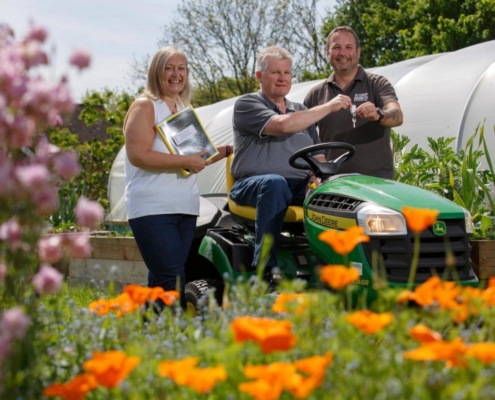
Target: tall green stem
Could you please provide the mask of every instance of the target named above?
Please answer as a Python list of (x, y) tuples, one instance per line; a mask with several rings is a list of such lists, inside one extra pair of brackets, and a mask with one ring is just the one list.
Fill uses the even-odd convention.
[(411, 290), (413, 285), (417, 270), (420, 248), (420, 235), (419, 233), (415, 233), (414, 248), (413, 257), (410, 271), (408, 280), (407, 289)]

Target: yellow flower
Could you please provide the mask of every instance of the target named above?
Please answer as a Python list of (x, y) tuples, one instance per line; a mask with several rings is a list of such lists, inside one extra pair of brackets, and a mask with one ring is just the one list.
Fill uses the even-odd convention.
[(419, 233), (431, 226), (436, 222), (439, 211), (435, 210), (416, 208), (405, 206), (402, 209), (402, 213), (406, 220), (407, 225), (414, 233)]
[(100, 384), (108, 388), (113, 388), (119, 385), (127, 376), (140, 362), (141, 358), (132, 356), (128, 356), (123, 352), (119, 351), (95, 352), (93, 354), (93, 358), (83, 363), (83, 369), (93, 374), (98, 382)]
[(321, 269), (320, 273), (320, 277), (321, 281), (338, 290), (343, 288), (347, 286), (359, 278), (359, 272), (354, 268), (349, 268), (345, 266), (341, 265), (327, 265)]
[(362, 242), (367, 242), (370, 240), (369, 236), (364, 234), (364, 229), (358, 226), (354, 226), (342, 232), (337, 230), (331, 229), (326, 231), (319, 234), (318, 238), (332, 247), (335, 252), (341, 255), (345, 255), (349, 253), (354, 249), (356, 245)]
[(379, 331), (383, 328), (389, 325), (394, 319), (392, 313), (382, 313), (380, 314), (374, 313), (368, 310), (363, 310), (348, 314), (346, 318), (348, 322), (349, 322), (357, 328), (367, 334), (373, 334)]

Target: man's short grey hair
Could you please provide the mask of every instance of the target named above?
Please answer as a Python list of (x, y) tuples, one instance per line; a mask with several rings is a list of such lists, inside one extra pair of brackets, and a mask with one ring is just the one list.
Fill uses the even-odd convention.
[(275, 58), (281, 60), (286, 59), (290, 61), (290, 65), (292, 70), (292, 56), (289, 51), (283, 48), (275, 46), (271, 46), (262, 50), (257, 56), (256, 65), (256, 70), (258, 71), (265, 72), (267, 67), (267, 58)]

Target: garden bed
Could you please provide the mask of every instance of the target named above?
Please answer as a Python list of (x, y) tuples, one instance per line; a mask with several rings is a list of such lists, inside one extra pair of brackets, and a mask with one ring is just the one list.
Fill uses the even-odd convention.
[[(130, 283), (147, 285), (147, 270), (135, 241), (133, 237), (105, 237), (95, 236), (90, 238), (90, 242), (92, 249), (91, 257), (85, 258), (72, 258), (67, 266), (57, 266), (68, 278), (69, 282), (76, 283), (88, 283), (95, 281), (114, 282), (118, 288)], [(473, 268), (477, 276), (481, 278), (495, 277), (495, 240), (472, 240), (471, 258), (473, 262)]]
[(470, 242), (472, 247), (471, 252), (471, 257), (473, 264), (473, 268), (477, 276), (481, 279), (495, 276), (495, 240), (474, 240)]
[(89, 283), (92, 281), (104, 281), (105, 283), (114, 282), (117, 288), (130, 283), (143, 284), (147, 284), (147, 269), (144, 263), (134, 238), (130, 237), (96, 237), (90, 237), (90, 242), (92, 250), (91, 257), (85, 258), (71, 258), (68, 267), (68, 280), (72, 283)]

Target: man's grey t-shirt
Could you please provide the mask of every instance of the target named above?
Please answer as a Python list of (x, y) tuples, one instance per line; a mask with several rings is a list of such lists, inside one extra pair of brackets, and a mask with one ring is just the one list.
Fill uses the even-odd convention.
[[(320, 142), (315, 124), (297, 133), (284, 136), (273, 136), (263, 135), (262, 131), (271, 118), (282, 113), (277, 106), (259, 91), (257, 93), (249, 94), (240, 97), (235, 104), (233, 116), (234, 146), (235, 155), (231, 169), (233, 176), (237, 179), (249, 176), (271, 174), (278, 174), (287, 179), (306, 179), (309, 172), (291, 167), (288, 161), (291, 155), (300, 149)], [(304, 105), (286, 100), (286, 114), (307, 109)], [(314, 152), (313, 154), (323, 154), (323, 152)]]

